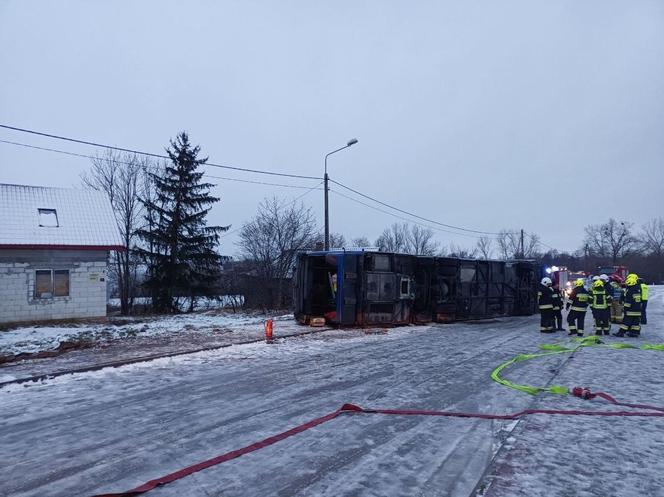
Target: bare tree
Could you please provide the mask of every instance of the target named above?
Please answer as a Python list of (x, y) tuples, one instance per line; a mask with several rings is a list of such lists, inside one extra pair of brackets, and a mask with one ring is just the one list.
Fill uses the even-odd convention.
[(504, 229), (499, 232), (496, 240), (500, 254), (505, 259), (510, 259), (533, 258), (538, 257), (539, 253), (538, 248), (540, 241), (539, 236), (533, 233), (518, 232)]
[(664, 218), (661, 217), (652, 219), (642, 226), (642, 231), (641, 235), (643, 247), (645, 251), (659, 258), (664, 257)]
[(406, 242), (406, 251), (411, 254), (418, 255), (423, 255), (430, 256), (435, 255), (439, 248), (438, 243), (433, 240), (434, 232), (431, 228), (421, 227), (418, 225), (412, 225), (408, 231), (408, 234)]
[(474, 259), (477, 255), (477, 248), (471, 249), (465, 249), (460, 246), (450, 242), (448, 249), (444, 253), (446, 257), (450, 257), (466, 259)]
[(136, 231), (141, 223), (142, 205), (139, 199), (143, 192), (142, 176), (149, 163), (149, 159), (133, 154), (107, 149), (104, 153), (93, 158), (90, 171), (81, 176), (83, 182), (86, 186), (104, 193), (108, 198), (113, 208), (117, 227), (125, 248), (124, 252), (113, 252), (111, 268), (114, 277), (117, 281), (121, 306), (121, 314), (129, 315), (133, 301), (133, 291), (136, 279), (136, 260), (132, 253)]
[(362, 237), (353, 238), (351, 241), (351, 245), (354, 247), (372, 247), (371, 243), (367, 237), (361, 236)]
[[(329, 235), (329, 245), (330, 249), (335, 249), (344, 248), (346, 245), (346, 240), (344, 235), (340, 233), (331, 232)], [(308, 248), (316, 250), (321, 246), (324, 246), (324, 233), (319, 232), (315, 236), (312, 241), (312, 246)]]
[(245, 258), (254, 262), (259, 276), (267, 280), (277, 280), (277, 288), (276, 305), (282, 305), (283, 281), (292, 275), (296, 253), (309, 247), (313, 242), (316, 227), (313, 213), (310, 208), (305, 208), (303, 204), (298, 205), (285, 203), (276, 197), (264, 200), (259, 206), (257, 214), (253, 219), (242, 226), (238, 244)]
[(636, 240), (632, 233), (633, 223), (620, 221), (610, 218), (608, 222), (598, 225), (590, 225), (585, 228), (586, 236), (583, 243), (588, 247), (588, 252), (592, 255), (603, 257), (610, 257), (614, 265), (620, 257), (624, 257), (636, 244)]
[(388, 228), (386, 228), (376, 241), (375, 244), (381, 251), (399, 253), (403, 253), (407, 251), (408, 247), (409, 228), (407, 223), (394, 223)]
[(491, 258), (493, 250), (492, 245), (492, 239), (486, 236), (484, 236), (479, 238), (476, 245), (476, 249), (478, 253), (482, 259), (487, 260)]

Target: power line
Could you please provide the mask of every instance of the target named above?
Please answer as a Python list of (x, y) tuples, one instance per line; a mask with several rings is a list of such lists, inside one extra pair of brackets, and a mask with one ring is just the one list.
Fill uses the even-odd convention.
[(330, 181), (354, 193), (386, 207), (427, 222), (448, 228), (454, 229), (466, 232), (475, 233), (485, 235), (500, 235), (496, 232), (492, 232), (476, 230), (456, 226), (443, 223), (417, 215), (386, 203), (353, 189), (330, 178)]
[[(15, 127), (10, 125), (0, 124), (0, 128), (10, 129), (11, 130), (61, 140), (76, 143), (103, 148), (115, 150), (147, 156), (152, 157), (166, 159), (170, 159), (169, 156), (158, 154), (120, 147), (112, 146), (95, 142), (62, 136), (38, 131)], [(252, 169), (212, 163), (203, 164), (207, 166), (260, 174), (306, 179), (313, 179), (320, 180), (320, 177), (309, 176)]]
[(342, 193), (335, 190), (329, 190), (333, 193), (337, 195), (362, 205), (369, 208), (388, 215), (402, 220), (408, 222), (434, 230), (451, 234), (464, 236), (474, 238), (482, 238), (481, 236), (464, 233), (460, 233), (451, 231), (441, 228), (424, 224), (404, 217), (371, 205), (346, 195)]
[[(34, 149), (67, 155), (82, 158), (94, 160), (102, 160), (124, 165), (133, 165), (133, 163), (113, 158), (113, 159), (105, 157), (95, 156), (77, 153), (63, 150), (37, 146), (23, 143), (0, 139), (0, 143), (2, 143)], [(212, 175), (206, 173), (206, 177), (211, 178), (232, 181), (255, 184), (302, 189), (308, 189), (311, 188), (307, 186), (282, 184), (256, 181)]]
[[(323, 182), (322, 181), (313, 187), (308, 189), (307, 191), (296, 197), (293, 200), (286, 204), (286, 206), (290, 206), (295, 204), (299, 200), (313, 191), (319, 189)], [(241, 230), (242, 228), (240, 227), (226, 233), (219, 238), (224, 238), (228, 236)]]

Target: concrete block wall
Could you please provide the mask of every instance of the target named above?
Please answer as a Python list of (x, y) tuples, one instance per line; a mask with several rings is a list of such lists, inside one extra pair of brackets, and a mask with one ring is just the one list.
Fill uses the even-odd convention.
[[(106, 315), (107, 295), (106, 291), (107, 265), (105, 254), (102, 260), (91, 261), (81, 262), (76, 262), (74, 257), (67, 261), (40, 260), (39, 253), (28, 262), (7, 262), (6, 258), (0, 261), (0, 323), (94, 317), (102, 317)], [(35, 298), (34, 294), (36, 273), (37, 269), (68, 269), (70, 277), (69, 296), (45, 299)]]

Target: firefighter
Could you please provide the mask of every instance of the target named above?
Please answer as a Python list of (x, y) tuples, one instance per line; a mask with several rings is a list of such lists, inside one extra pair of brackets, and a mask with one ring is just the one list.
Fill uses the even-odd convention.
[(625, 280), (626, 287), (621, 299), (624, 306), (624, 315), (619, 331), (614, 335), (622, 338), (626, 334), (630, 337), (640, 337), (641, 298), (641, 287), (638, 283), (638, 276), (632, 273), (627, 276)]
[(567, 320), (570, 336), (576, 335), (583, 336), (584, 332), (584, 324), (586, 312), (590, 299), (590, 295), (584, 286), (584, 280), (580, 278), (574, 281), (574, 287), (570, 295), (569, 300), (566, 305), (566, 309), (569, 310)]
[(644, 281), (643, 279), (639, 279), (639, 282), (641, 290), (641, 316), (640, 325), (647, 325), (647, 316), (646, 311), (648, 300), (649, 287)]
[(563, 317), (562, 315), (563, 299), (558, 286), (553, 286), (553, 294), (552, 298), (553, 302), (553, 327), (555, 331), (559, 331), (563, 330)]
[(595, 323), (595, 334), (600, 336), (603, 334), (608, 335), (610, 331), (609, 325), (610, 317), (609, 305), (607, 296), (602, 279), (597, 279), (592, 285), (592, 294), (591, 307)]
[[(590, 284), (590, 291), (591, 295), (592, 295), (592, 291), (594, 287), (595, 282), (599, 281), (599, 275), (593, 275)], [(590, 307), (593, 319), (593, 322), (596, 322), (595, 309), (592, 305), (592, 297), (591, 298), (591, 303)]]
[(551, 333), (555, 331), (553, 325), (553, 295), (552, 282), (549, 277), (542, 278), (538, 292), (538, 305), (541, 316), (540, 332), (545, 333)]
[(608, 316), (608, 320), (606, 326), (607, 329), (604, 330), (606, 335), (610, 335), (611, 316), (612, 310), (612, 305), (614, 298), (614, 293), (615, 289), (608, 275), (604, 274), (600, 274), (600, 279), (604, 284), (604, 288), (606, 295), (607, 300)]
[(623, 293), (622, 286), (620, 280), (615, 274), (609, 277), (610, 282), (610, 286), (612, 290), (612, 298), (613, 296), (611, 307), (611, 321), (615, 323), (621, 323), (623, 318), (623, 308), (621, 300)]

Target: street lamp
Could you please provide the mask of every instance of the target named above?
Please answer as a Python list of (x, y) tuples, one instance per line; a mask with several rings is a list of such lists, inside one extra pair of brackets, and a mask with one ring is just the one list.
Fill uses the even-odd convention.
[(329, 214), (328, 195), (329, 189), (328, 185), (327, 160), (329, 156), (335, 153), (345, 149), (359, 142), (354, 138), (349, 140), (346, 145), (330, 152), (325, 155), (324, 189), (324, 208), (325, 228), (325, 232), (324, 249), (329, 251)]

